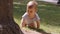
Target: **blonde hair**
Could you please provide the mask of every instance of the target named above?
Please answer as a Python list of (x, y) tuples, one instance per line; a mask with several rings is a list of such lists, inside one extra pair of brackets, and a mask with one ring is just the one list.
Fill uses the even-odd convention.
[(28, 9), (31, 5), (33, 8), (33, 6), (37, 7), (38, 5), (38, 3), (37, 2), (33, 0), (34, 1), (29, 1), (27, 4), (27, 10), (25, 11), (28, 11)]

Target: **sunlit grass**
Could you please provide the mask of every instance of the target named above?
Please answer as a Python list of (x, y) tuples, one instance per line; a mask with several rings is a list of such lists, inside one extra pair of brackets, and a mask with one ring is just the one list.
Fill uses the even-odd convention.
[(41, 24), (41, 27), (40, 28), (46, 31), (46, 32), (58, 34), (60, 33), (60, 27), (53, 26), (45, 24)]

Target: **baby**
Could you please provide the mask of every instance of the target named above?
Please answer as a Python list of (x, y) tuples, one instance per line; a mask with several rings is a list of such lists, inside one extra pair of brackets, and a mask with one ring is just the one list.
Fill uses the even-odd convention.
[(27, 8), (27, 9), (25, 13), (22, 17), (21, 23), (22, 27), (29, 26), (27, 27), (35, 28), (39, 28), (40, 26), (40, 19), (37, 13), (37, 7), (38, 5), (36, 1), (30, 1), (29, 3), (28, 1)]

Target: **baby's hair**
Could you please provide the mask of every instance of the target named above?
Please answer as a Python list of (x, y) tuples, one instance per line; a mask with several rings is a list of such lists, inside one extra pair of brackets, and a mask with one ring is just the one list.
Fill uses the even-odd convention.
[(31, 8), (35, 6), (36, 8), (38, 5), (38, 3), (37, 2), (33, 0), (34, 1), (29, 1), (27, 4), (27, 12), (29, 7), (30, 8)]

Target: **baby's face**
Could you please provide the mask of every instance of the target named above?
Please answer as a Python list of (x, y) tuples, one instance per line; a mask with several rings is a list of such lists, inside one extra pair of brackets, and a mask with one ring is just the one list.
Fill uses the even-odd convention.
[(28, 14), (31, 15), (35, 15), (37, 9), (35, 8), (37, 7), (32, 7), (32, 6), (28, 8)]

